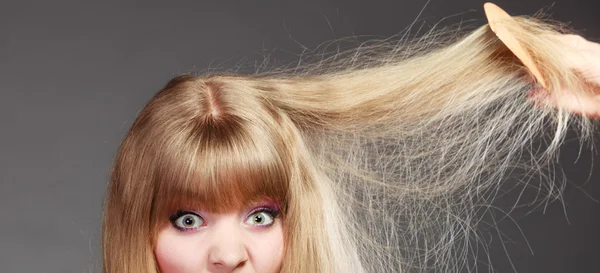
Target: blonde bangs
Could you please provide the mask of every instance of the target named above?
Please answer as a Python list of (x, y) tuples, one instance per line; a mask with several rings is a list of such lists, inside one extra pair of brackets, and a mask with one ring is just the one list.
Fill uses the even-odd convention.
[(284, 202), (288, 191), (289, 172), (282, 160), (284, 147), (278, 136), (271, 136), (263, 130), (246, 120), (230, 116), (221, 121), (207, 120), (204, 124), (196, 126), (189, 131), (186, 138), (180, 134), (178, 138), (173, 140), (171, 145), (161, 150), (156, 163), (154, 215), (156, 224), (161, 224), (168, 219), (167, 215), (177, 210), (194, 209), (216, 213), (238, 209), (266, 199), (278, 203), (283, 212), (286, 206)]

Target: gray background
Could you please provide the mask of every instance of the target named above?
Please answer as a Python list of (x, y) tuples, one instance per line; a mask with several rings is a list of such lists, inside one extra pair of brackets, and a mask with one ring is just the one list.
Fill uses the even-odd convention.
[[(181, 73), (234, 69), (246, 73), (254, 71), (269, 56), (269, 64), (294, 62), (305, 47), (313, 49), (323, 42), (349, 36), (385, 37), (398, 33), (412, 23), (427, 2), (420, 0), (386, 1), (382, 0), (274, 1), (159, 1), (120, 2), (62, 1), (0, 1), (0, 272), (101, 272), (100, 231), (102, 202), (111, 161), (119, 143), (138, 111), (150, 97), (172, 77)], [(571, 272), (600, 273), (600, 204), (593, 199), (600, 199), (599, 155), (584, 152), (577, 161), (579, 144), (573, 139), (562, 151), (560, 160), (571, 183), (565, 190), (565, 206), (555, 203), (530, 213), (531, 207), (516, 210), (498, 224), (505, 234), (501, 236), (494, 230), (488, 230), (491, 256), (498, 272), (513, 272), (508, 255), (519, 272)], [(498, 4), (513, 14), (532, 14), (542, 8), (547, 9), (554, 19), (569, 23), (588, 38), (598, 41), (600, 37), (599, 1), (552, 0), (497, 0)], [(482, 8), (483, 1), (465, 0), (433, 0), (425, 8), (414, 29), (422, 25), (426, 29), (443, 19), (442, 25), (461, 22), (465, 25), (478, 26), (485, 23)], [(509, 208), (511, 197), (497, 201), (498, 212)], [(483, 261), (481, 272), (489, 272)]]

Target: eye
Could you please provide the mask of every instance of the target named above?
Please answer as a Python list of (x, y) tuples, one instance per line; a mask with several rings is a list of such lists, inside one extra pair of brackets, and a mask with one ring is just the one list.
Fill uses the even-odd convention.
[(198, 215), (194, 213), (182, 211), (171, 217), (171, 221), (175, 228), (186, 231), (191, 230), (195, 230), (205, 225), (203, 218)]
[(275, 217), (274, 213), (268, 210), (260, 210), (255, 212), (254, 212), (248, 216), (245, 222), (245, 223), (249, 225), (262, 226), (268, 226), (274, 223)]

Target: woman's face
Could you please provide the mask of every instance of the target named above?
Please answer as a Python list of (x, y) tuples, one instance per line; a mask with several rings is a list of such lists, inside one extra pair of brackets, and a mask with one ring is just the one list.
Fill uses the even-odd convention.
[(171, 223), (159, 232), (154, 252), (162, 273), (211, 272), (277, 273), (282, 263), (284, 250), (283, 229), (279, 214), (279, 208), (275, 203), (265, 202), (254, 206), (224, 213), (208, 213), (196, 210), (181, 210), (169, 218)]

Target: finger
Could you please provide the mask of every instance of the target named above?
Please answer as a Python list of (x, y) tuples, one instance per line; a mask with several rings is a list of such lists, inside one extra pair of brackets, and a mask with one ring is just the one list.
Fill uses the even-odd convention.
[(600, 49), (600, 44), (590, 41), (583, 37), (579, 35), (573, 34), (561, 34), (559, 35), (552, 35), (557, 39), (569, 48), (580, 51), (591, 51), (598, 52)]
[(600, 95), (580, 94), (576, 95), (571, 92), (566, 91), (561, 93), (560, 97), (554, 97), (553, 100), (556, 106), (567, 110), (574, 113), (590, 117), (594, 117), (596, 118), (600, 117)]
[(565, 58), (566, 58), (568, 67), (576, 71), (588, 82), (596, 85), (600, 85), (600, 50), (598, 53), (594, 52), (566, 52)]
[(567, 66), (575, 71), (585, 80), (591, 84), (590, 88), (598, 92), (575, 92), (565, 89), (560, 92), (554, 92), (550, 93), (537, 90), (532, 90), (529, 97), (538, 105), (548, 105), (566, 110), (576, 114), (591, 117), (600, 118), (600, 44), (589, 41), (578, 35), (566, 34), (553, 36), (565, 45), (564, 56)]
[(600, 44), (588, 41), (581, 36), (572, 34), (554, 35), (554, 37), (565, 45), (564, 54), (568, 67), (575, 70), (588, 82), (596, 85), (600, 85)]

